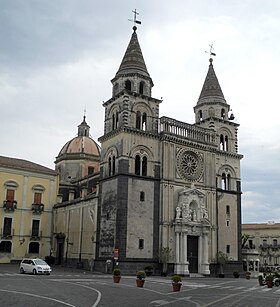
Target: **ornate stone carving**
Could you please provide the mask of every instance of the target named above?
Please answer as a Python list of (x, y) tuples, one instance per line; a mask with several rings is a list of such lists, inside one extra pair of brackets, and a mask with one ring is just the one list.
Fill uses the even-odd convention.
[(178, 221), (185, 223), (201, 223), (204, 219), (208, 220), (208, 212), (205, 206), (204, 194), (200, 192), (197, 189), (194, 188), (190, 189), (185, 189), (179, 193), (178, 205), (176, 206), (175, 220)]

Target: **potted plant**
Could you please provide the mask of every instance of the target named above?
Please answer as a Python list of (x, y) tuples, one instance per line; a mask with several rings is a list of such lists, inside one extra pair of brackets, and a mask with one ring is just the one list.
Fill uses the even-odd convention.
[(226, 254), (221, 251), (219, 251), (217, 256), (219, 265), (219, 276), (220, 278), (224, 278), (224, 266), (228, 260), (228, 258)]
[(181, 276), (177, 275), (173, 275), (171, 279), (172, 281), (173, 292), (177, 292), (180, 291), (182, 283), (181, 284), (182, 280)]
[(121, 278), (121, 272), (119, 268), (117, 267), (115, 267), (113, 271), (113, 279), (114, 283), (119, 283)]
[(143, 287), (145, 281), (146, 275), (145, 271), (138, 271), (136, 275), (136, 279), (137, 277), (136, 281), (137, 287)]
[(272, 288), (273, 286), (273, 282), (274, 276), (271, 274), (270, 274), (266, 276), (266, 283), (268, 288)]
[(262, 286), (264, 285), (264, 280), (263, 275), (259, 275), (258, 277), (259, 285)]
[(249, 280), (251, 275), (251, 274), (252, 273), (247, 271), (245, 274), (245, 278)]
[(239, 272), (238, 271), (234, 271), (233, 274), (234, 278), (239, 278), (240, 276)]
[(146, 276), (151, 276), (153, 272), (153, 267), (150, 265), (148, 265), (144, 267), (144, 270), (146, 274)]
[(168, 270), (168, 264), (170, 260), (172, 257), (172, 249), (168, 247), (162, 247), (159, 255), (160, 261), (163, 265), (162, 266), (162, 276), (167, 276)]

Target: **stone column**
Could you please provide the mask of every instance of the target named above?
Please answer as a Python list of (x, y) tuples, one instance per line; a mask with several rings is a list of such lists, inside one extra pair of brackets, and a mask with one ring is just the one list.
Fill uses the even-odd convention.
[(204, 275), (210, 275), (209, 265), (208, 258), (208, 232), (204, 233), (203, 232), (202, 239), (202, 244), (203, 248), (202, 249), (202, 258), (201, 273)]
[(189, 263), (187, 257), (187, 252), (188, 248), (187, 243), (187, 232), (184, 232), (183, 235), (183, 249), (184, 253), (183, 264), (183, 275), (188, 276), (189, 276), (189, 267), (188, 269)]
[(181, 251), (180, 244), (180, 232), (178, 231), (176, 232), (175, 230), (176, 247), (175, 262), (174, 273), (176, 274), (180, 274), (180, 259), (181, 261), (180, 256)]
[(177, 232), (175, 233), (176, 239), (176, 263), (177, 265), (180, 261), (180, 236), (179, 232)]

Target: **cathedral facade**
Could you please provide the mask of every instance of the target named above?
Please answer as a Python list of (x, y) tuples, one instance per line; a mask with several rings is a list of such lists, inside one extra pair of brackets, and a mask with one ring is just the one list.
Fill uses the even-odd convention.
[(185, 275), (196, 272), (205, 275), (210, 275), (210, 263), (217, 263), (219, 251), (225, 254), (230, 261), (241, 262), (241, 191), (240, 162), (242, 155), (238, 153), (238, 124), (234, 122), (234, 116), (230, 112), (230, 107), (225, 99), (213, 67), (213, 61), (211, 57), (209, 68), (198, 101), (194, 107), (195, 122), (191, 125), (172, 118), (159, 116), (159, 108), (162, 101), (152, 97), (153, 81), (147, 70), (136, 32), (137, 28), (133, 27), (132, 36), (120, 66), (112, 81), (112, 97), (103, 104), (105, 110), (104, 133), (99, 139), (101, 146), (99, 192), (96, 257), (96, 262), (101, 263), (111, 258), (114, 250), (115, 260), (128, 272), (140, 268), (149, 263), (156, 265), (162, 261), (161, 254), (163, 250), (168, 250), (168, 262), (175, 273)]

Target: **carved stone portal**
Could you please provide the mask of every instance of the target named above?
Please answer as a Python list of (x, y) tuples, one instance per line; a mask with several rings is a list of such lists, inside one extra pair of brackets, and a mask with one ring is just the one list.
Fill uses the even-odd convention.
[(178, 203), (176, 207), (175, 220), (176, 251), (175, 256), (176, 256), (175, 271), (176, 274), (189, 275), (189, 260), (187, 256), (188, 254), (188, 243), (187, 245), (188, 236), (198, 236), (198, 248), (197, 252), (198, 254), (197, 273), (208, 275), (210, 274), (208, 258), (208, 235), (210, 231), (210, 223), (208, 219), (208, 212), (205, 205), (205, 197), (203, 193), (194, 188), (181, 190), (178, 195)]

